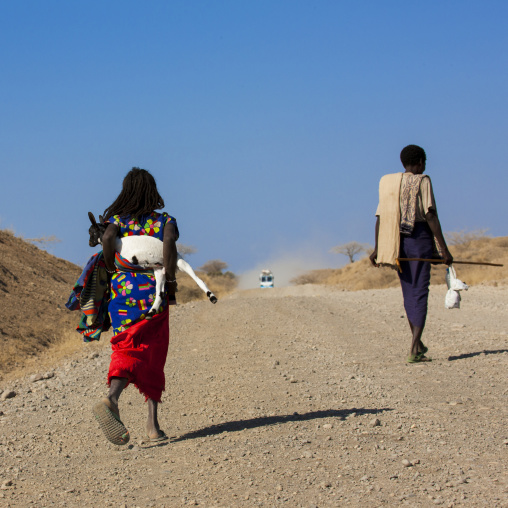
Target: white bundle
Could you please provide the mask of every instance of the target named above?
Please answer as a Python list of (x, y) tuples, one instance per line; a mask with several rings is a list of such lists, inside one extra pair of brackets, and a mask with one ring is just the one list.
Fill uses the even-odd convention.
[(450, 309), (456, 308), (460, 308), (461, 297), (459, 292), (463, 290), (468, 290), (469, 286), (457, 278), (456, 273), (454, 268), (450, 265), (447, 270), (446, 277), (446, 281), (448, 288), (445, 298), (445, 308)]

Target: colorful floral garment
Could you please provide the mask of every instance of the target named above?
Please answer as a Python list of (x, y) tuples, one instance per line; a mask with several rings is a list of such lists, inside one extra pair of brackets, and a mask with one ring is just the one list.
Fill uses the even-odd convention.
[[(145, 270), (136, 265), (133, 265), (116, 253), (115, 260), (117, 272), (112, 275), (110, 284), (111, 290), (111, 298), (109, 304), (109, 312), (114, 334), (119, 334), (144, 318), (146, 314), (151, 307), (155, 298), (155, 278), (152, 270)], [(164, 227), (168, 222), (172, 222), (176, 225), (176, 219), (165, 213), (151, 212), (153, 213), (139, 217), (126, 217), (114, 216), (109, 218), (106, 222), (116, 225), (119, 229), (119, 237), (138, 235), (148, 235), (163, 240)], [(168, 304), (167, 299), (163, 299), (163, 303), (159, 309), (159, 314), (165, 310)]]

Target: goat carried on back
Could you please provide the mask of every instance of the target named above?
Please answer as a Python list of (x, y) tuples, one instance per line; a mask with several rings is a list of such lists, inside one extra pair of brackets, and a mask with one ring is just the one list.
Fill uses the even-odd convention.
[[(154, 302), (147, 314), (145, 318), (149, 319), (157, 312), (162, 302), (162, 298), (164, 294), (165, 274), (165, 270), (163, 264), (163, 242), (156, 238), (146, 235), (118, 237), (116, 243), (116, 250), (120, 255), (131, 263), (140, 267), (154, 270), (156, 289), (156, 297)], [(210, 301), (215, 304), (218, 298), (208, 289), (206, 285), (195, 273), (191, 266), (184, 259), (178, 252), (177, 257), (177, 266), (179, 270), (188, 274), (206, 294)], [(92, 224), (89, 230), (89, 245), (92, 247), (102, 243), (102, 238), (107, 227), (102, 216), (100, 214), (98, 224), (93, 214), (89, 211), (88, 215)]]

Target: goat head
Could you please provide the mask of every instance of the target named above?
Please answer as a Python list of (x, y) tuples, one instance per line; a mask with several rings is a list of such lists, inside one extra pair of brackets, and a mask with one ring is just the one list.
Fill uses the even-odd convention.
[(103, 222), (102, 216), (99, 216), (100, 221), (98, 224), (92, 212), (88, 212), (89, 218), (92, 224), (89, 229), (89, 244), (92, 248), (99, 244), (102, 244), (102, 237), (106, 228), (106, 226)]

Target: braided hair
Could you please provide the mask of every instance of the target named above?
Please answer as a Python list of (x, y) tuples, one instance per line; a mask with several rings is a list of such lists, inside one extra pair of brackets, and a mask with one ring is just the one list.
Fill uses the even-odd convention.
[(142, 215), (149, 214), (155, 210), (164, 208), (164, 201), (158, 192), (154, 177), (147, 170), (133, 167), (124, 178), (122, 190), (116, 199), (103, 213), (105, 220), (114, 215), (118, 215), (122, 217), (131, 216), (138, 217)]
[(400, 155), (400, 159), (404, 167), (415, 165), (417, 165), (421, 159), (424, 163), (426, 160), (426, 155), (424, 149), (416, 145), (409, 145), (402, 149)]

